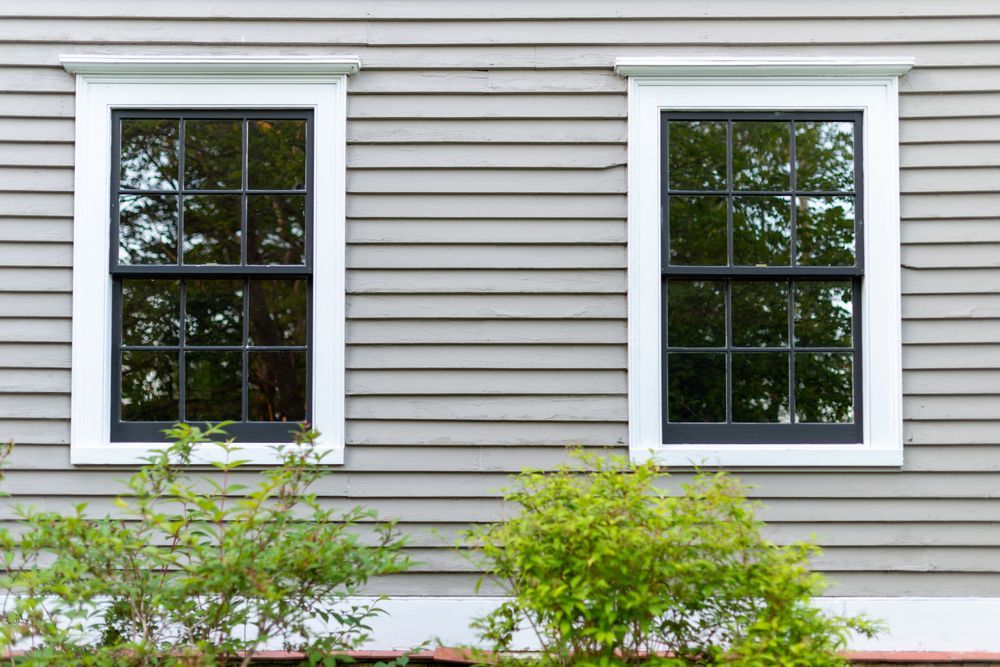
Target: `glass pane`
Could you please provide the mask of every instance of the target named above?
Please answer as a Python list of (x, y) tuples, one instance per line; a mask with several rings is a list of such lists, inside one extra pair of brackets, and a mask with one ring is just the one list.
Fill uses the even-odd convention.
[(852, 355), (848, 353), (795, 353), (796, 394), (796, 421), (807, 423), (853, 423), (853, 386)]
[(727, 207), (725, 198), (716, 196), (672, 196), (669, 200), (669, 240), (670, 264), (677, 265), (722, 266), (727, 265)]
[(185, 355), (185, 399), (185, 421), (203, 421), (242, 420), (242, 351), (187, 351)]
[(797, 204), (797, 262), (802, 265), (823, 266), (853, 266), (855, 262), (854, 204), (853, 197), (799, 197)]
[(669, 280), (667, 286), (667, 315), (668, 327), (667, 344), (672, 347), (721, 347), (725, 345), (725, 283), (721, 281), (683, 280)]
[(733, 384), (732, 417), (733, 422), (756, 423), (789, 423), (788, 361), (790, 356), (785, 353), (734, 353), (732, 357), (732, 380)]
[(177, 190), (178, 168), (179, 119), (121, 119), (121, 154), (120, 187), (125, 188), (152, 190)]
[(306, 417), (306, 352), (249, 352), (249, 421), (303, 421)]
[(241, 209), (242, 203), (240, 195), (201, 195), (184, 197), (184, 245), (183, 264), (225, 264), (232, 265), (241, 263)]
[(247, 222), (247, 263), (257, 265), (301, 265), (305, 263), (305, 197), (297, 195), (259, 195), (248, 197)]
[(732, 333), (734, 346), (743, 347), (771, 347), (786, 346), (788, 342), (788, 287), (786, 281), (732, 281)]
[(242, 345), (243, 280), (226, 279), (206, 279), (202, 280), (188, 279), (186, 283), (186, 345)]
[(178, 373), (177, 352), (139, 351), (122, 351), (121, 356), (121, 417), (123, 421), (158, 421), (175, 422), (179, 419), (178, 404)]
[(794, 289), (795, 315), (794, 329), (797, 347), (852, 346), (852, 303), (853, 289), (850, 281), (796, 281)]
[(141, 280), (122, 280), (122, 344), (127, 345), (175, 345), (179, 344), (180, 322), (180, 289), (178, 280), (141, 279)]
[(808, 121), (795, 121), (796, 152), (796, 188), (801, 191), (849, 191), (854, 189), (854, 124), (850, 122)]
[(670, 422), (726, 422), (726, 366), (724, 353), (668, 353), (668, 417)]
[(669, 189), (690, 190), (726, 190), (726, 123), (717, 121), (669, 121), (668, 126), (669, 139), (668, 156), (668, 185)]
[(733, 152), (732, 161), (734, 190), (783, 191), (790, 189), (790, 124), (786, 122), (772, 122), (747, 121), (733, 123)]
[(250, 280), (249, 323), (250, 344), (257, 346), (306, 345), (308, 284), (306, 280), (298, 279), (276, 279), (274, 280)]
[(733, 202), (734, 264), (744, 266), (764, 265), (773, 266), (790, 266), (791, 204), (790, 198), (778, 197), (734, 197)]
[(242, 120), (187, 120), (185, 124), (185, 188), (202, 190), (219, 189), (242, 189)]
[(306, 122), (302, 120), (250, 120), (249, 125), (248, 145), (249, 151), (248, 165), (249, 175), (249, 187), (253, 189), (293, 189), (300, 190), (305, 189), (306, 171)]
[(120, 264), (177, 264), (177, 195), (119, 195), (119, 248), (118, 255)]

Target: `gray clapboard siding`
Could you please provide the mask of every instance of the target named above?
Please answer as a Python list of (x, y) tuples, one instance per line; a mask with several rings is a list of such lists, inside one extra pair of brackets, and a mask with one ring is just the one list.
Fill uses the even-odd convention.
[(20, 500), (55, 510), (83, 500), (105, 513), (126, 470), (74, 470), (68, 465), (68, 386), (72, 220), (73, 79), (57, 66), (60, 53), (359, 54), (365, 68), (350, 80), (348, 135), (348, 462), (323, 485), (324, 503), (345, 507), (360, 502), (402, 520), (415, 537), (423, 571), (373, 581), (374, 593), (469, 595), (478, 575), (426, 531), (433, 524), (452, 534), (463, 526), (504, 516), (496, 491), (521, 466), (550, 467), (566, 459), (566, 444), (622, 449), (627, 435), (625, 381), (626, 85), (609, 66), (623, 55), (811, 55), (910, 55), (919, 65), (901, 83), (901, 150), (906, 459), (904, 472), (766, 471), (745, 474), (777, 540), (816, 536), (830, 550), (820, 564), (835, 578), (834, 595), (1000, 595), (995, 474), (1000, 468), (1000, 197), (1000, 51), (1000, 9), (984, 1), (843, 0), (835, 5), (788, 0), (684, 2), (665, 10), (656, 0), (547, 0), (535, 3), (366, 0), (260, 2), (181, 0), (165, 4), (133, 3), (124, 14), (120, 0), (20, 0), (0, 7), (0, 274), (0, 436), (18, 439), (10, 481)]
[[(626, 225), (624, 220), (538, 219), (420, 220), (399, 219), (387, 220), (355, 220), (347, 221), (347, 241), (352, 244), (373, 243), (405, 243), (410, 245), (428, 243), (487, 243), (498, 245), (514, 243), (551, 244), (590, 243), (625, 243)], [(989, 233), (984, 224), (983, 234)]]

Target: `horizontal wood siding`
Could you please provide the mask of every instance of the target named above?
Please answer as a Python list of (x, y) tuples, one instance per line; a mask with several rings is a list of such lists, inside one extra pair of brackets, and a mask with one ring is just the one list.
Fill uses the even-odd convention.
[(326, 502), (339, 507), (361, 502), (401, 520), (412, 537), (419, 570), (375, 583), (379, 593), (470, 594), (477, 574), (448, 545), (463, 526), (509, 515), (497, 496), (508, 475), (525, 466), (548, 468), (564, 460), (566, 444), (623, 451), (626, 434), (626, 83), (610, 70), (618, 55), (905, 55), (919, 64), (900, 84), (906, 464), (903, 472), (762, 471), (745, 474), (778, 541), (815, 538), (827, 551), (816, 563), (835, 578), (834, 593), (852, 595), (1000, 595), (1000, 510), (997, 501), (1000, 448), (1000, 6), (974, 0), (845, 0), (832, 4), (789, 0), (680, 2), (565, 0), (526, 2), (239, 0), (126, 3), (119, 0), (15, 0), (0, 7), (0, 434), (18, 440), (8, 487), (21, 500), (54, 510), (87, 499), (95, 512), (116, 512), (110, 498), (124, 470), (74, 469), (68, 464), (74, 81), (57, 64), (61, 53), (359, 54), (365, 68), (348, 83), (348, 463), (320, 485)]

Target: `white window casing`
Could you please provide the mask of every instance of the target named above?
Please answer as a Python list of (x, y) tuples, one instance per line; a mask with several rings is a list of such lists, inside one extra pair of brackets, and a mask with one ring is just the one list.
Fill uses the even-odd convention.
[[(615, 71), (628, 79), (628, 324), (629, 450), (634, 461), (651, 459), (672, 467), (710, 466), (743, 467), (871, 467), (900, 466), (903, 462), (898, 132), (898, 78), (914, 65), (909, 58), (765, 58), (632, 57), (616, 59)], [(661, 278), (660, 111), (861, 111), (863, 115), (864, 231), (865, 262), (862, 295), (862, 346), (863, 442), (852, 444), (698, 444), (664, 445), (662, 436), (661, 331)]]
[[(312, 426), (322, 434), (317, 446), (324, 450), (326, 464), (344, 463), (345, 192), (346, 77), (358, 71), (360, 63), (356, 56), (201, 57), (72, 55), (59, 58), (65, 69), (76, 76), (76, 86), (71, 414), (71, 463), (76, 464), (139, 464), (158, 443), (122, 443), (110, 441), (112, 279), (109, 271), (110, 233), (111, 114), (114, 109), (311, 109), (314, 113), (313, 251), (314, 255), (312, 332)], [(239, 457), (255, 464), (272, 464), (278, 459), (271, 443), (244, 443)], [(208, 463), (219, 458), (217, 447), (196, 450), (195, 461)]]

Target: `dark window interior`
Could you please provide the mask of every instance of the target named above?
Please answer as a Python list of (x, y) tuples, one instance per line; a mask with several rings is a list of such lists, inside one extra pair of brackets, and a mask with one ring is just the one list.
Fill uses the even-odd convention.
[(663, 112), (662, 233), (664, 443), (849, 443), (861, 441), (861, 293), (863, 274), (861, 113), (815, 113)]
[(310, 420), (310, 356), (312, 188), (312, 111), (167, 111), (115, 112), (111, 204), (111, 273), (114, 281), (112, 441), (163, 441), (162, 430), (178, 422), (235, 421), (226, 430), (242, 442), (288, 442), (298, 422)]

